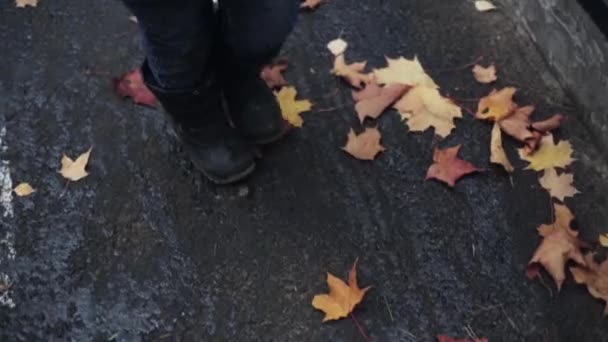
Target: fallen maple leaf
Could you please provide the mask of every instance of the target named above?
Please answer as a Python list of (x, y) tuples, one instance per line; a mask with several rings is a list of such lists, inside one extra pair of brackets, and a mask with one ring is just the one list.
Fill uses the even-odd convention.
[(529, 279), (532, 279), (538, 275), (539, 268), (539, 264), (542, 265), (553, 278), (559, 291), (565, 278), (564, 268), (567, 261), (572, 260), (581, 265), (587, 265), (581, 253), (580, 249), (587, 245), (578, 239), (578, 232), (571, 229), (570, 224), (575, 217), (566, 206), (554, 203), (555, 221), (551, 224), (543, 224), (537, 228), (538, 233), (543, 237), (543, 240), (536, 250), (526, 269), (526, 274)]
[(79, 156), (75, 161), (70, 158), (64, 154), (61, 160), (61, 168), (60, 172), (63, 177), (72, 181), (77, 181), (89, 175), (89, 174), (85, 169), (88, 163), (89, 159), (92, 150), (92, 146), (84, 153)]
[(372, 78), (369, 83), (366, 83), (365, 87), (361, 90), (355, 91), (354, 89), (352, 92), (353, 100), (356, 102), (380, 96), (381, 92), (382, 94), (383, 87), (379, 86), (375, 79), (376, 78)]
[(26, 6), (37, 7), (38, 0), (16, 0), (15, 3), (17, 8), (25, 8)]
[(575, 267), (571, 267), (570, 270), (573, 275), (575, 281), (580, 284), (585, 284), (590, 294), (595, 298), (604, 300), (606, 303), (604, 310), (604, 315), (608, 317), (608, 260), (604, 260), (601, 264), (597, 264), (594, 260), (592, 254), (587, 254), (585, 257), (587, 268)]
[(346, 145), (341, 149), (360, 160), (373, 160), (377, 154), (385, 150), (385, 148), (380, 144), (381, 134), (377, 128), (371, 128), (367, 127), (364, 132), (358, 135), (351, 129), (348, 135), (348, 139)]
[(560, 114), (556, 114), (551, 117), (545, 120), (532, 123), (531, 127), (535, 130), (543, 133), (551, 131), (559, 127), (560, 127), (561, 123), (566, 119), (566, 117)]
[(348, 46), (347, 42), (340, 38), (338, 38), (331, 41), (327, 44), (327, 47), (334, 56), (339, 56), (337, 55), (343, 54)]
[(139, 68), (135, 69), (125, 73), (119, 77), (113, 79), (115, 93), (121, 98), (130, 97), (134, 103), (156, 108), (157, 104), (156, 98), (143, 81), (143, 77)]
[(510, 114), (497, 121), (502, 130), (507, 134), (518, 140), (518, 141), (525, 142), (529, 139), (535, 138), (533, 132), (529, 130), (530, 122), (529, 117), (536, 108), (533, 106), (527, 106), (523, 107), (514, 108)]
[(441, 335), (437, 336), (437, 342), (488, 342), (488, 340), (487, 338), (475, 339), (455, 339), (449, 336), (445, 335)]
[(32, 193), (36, 191), (29, 183), (20, 183), (20, 184), (16, 186), (13, 190), (17, 196), (22, 197), (28, 196), (32, 194)]
[(429, 168), (425, 180), (433, 178), (446, 183), (451, 187), (454, 187), (456, 181), (465, 175), (478, 171), (478, 169), (472, 164), (457, 157), (461, 145), (456, 146), (441, 150), (436, 147), (434, 151), (433, 158), (434, 163)]
[(496, 8), (496, 6), (490, 2), (485, 0), (478, 0), (480, 1), (475, 1), (475, 6), (477, 10), (483, 12), (493, 10), (497, 9)]
[(528, 161), (530, 164), (525, 168), (538, 171), (550, 168), (558, 167), (563, 168), (569, 165), (574, 160), (571, 156), (573, 152), (570, 142), (566, 141), (561, 141), (556, 145), (554, 142), (553, 135), (547, 134), (541, 138), (540, 146), (537, 151), (531, 154), (527, 154), (527, 149), (519, 149), (519, 154), (522, 159)]
[(480, 65), (475, 65), (472, 70), (474, 77), (478, 82), (486, 84), (491, 83), (497, 80), (496, 71), (496, 69), (494, 65), (490, 65), (489, 67), (485, 68)]
[(264, 66), (260, 72), (260, 76), (266, 83), (269, 88), (273, 89), (282, 87), (287, 85), (287, 81), (283, 78), (282, 72), (288, 68), (288, 63), (286, 59), (280, 59), (277, 63)]
[(488, 95), (480, 99), (476, 115), (476, 118), (486, 120), (499, 121), (508, 116), (518, 107), (512, 99), (517, 89), (512, 87), (507, 87), (498, 91), (494, 90)]
[(346, 64), (345, 59), (343, 54), (339, 54), (341, 55), (336, 56), (333, 69), (332, 68), (331, 73), (335, 75), (343, 78), (350, 84), (354, 87), (359, 88), (363, 85), (368, 83), (372, 81), (372, 75), (363, 73), (366, 66), (366, 61), (361, 62), (357, 62), (350, 64)]
[(323, 0), (305, 0), (300, 4), (300, 8), (310, 9), (314, 9), (320, 5), (322, 1)]
[[(381, 88), (380, 92), (377, 96), (364, 98), (355, 104), (355, 109), (358, 115), (360, 122), (363, 122), (366, 117), (377, 118), (382, 114), (387, 107), (391, 105), (405, 93), (409, 88), (409, 86), (400, 84), (393, 84)], [(369, 88), (368, 84), (365, 89)]]
[(608, 233), (604, 234), (600, 234), (598, 240), (601, 246), (606, 247), (608, 247)]
[(386, 57), (388, 67), (374, 70), (374, 74), (379, 84), (404, 84), (412, 86), (422, 86), (432, 88), (440, 88), (424, 70), (416, 56), (411, 60), (401, 57), (397, 59), (393, 59)]
[(551, 196), (558, 199), (563, 202), (566, 197), (571, 197), (579, 193), (580, 193), (572, 184), (574, 180), (572, 174), (563, 173), (560, 175), (558, 175), (556, 169), (552, 168), (544, 170), (544, 174), (539, 180), (541, 185), (544, 189), (548, 190)]
[(358, 259), (356, 259), (348, 276), (348, 286), (345, 282), (328, 272), (327, 275), (327, 282), (329, 289), (329, 294), (323, 294), (315, 295), (312, 302), (312, 306), (316, 309), (323, 311), (325, 315), (323, 322), (331, 320), (337, 320), (347, 316), (352, 312), (356, 305), (361, 302), (365, 294), (371, 287), (371, 286), (360, 289), (357, 283), (357, 273), (356, 268)]
[(455, 127), (453, 119), (462, 117), (461, 109), (449, 99), (441, 96), (437, 89), (428, 87), (416, 86), (408, 91), (394, 106), (399, 112), (403, 119), (407, 119), (407, 125), (411, 131), (423, 131), (431, 127), (435, 127), (435, 134), (445, 138)]
[(296, 100), (297, 90), (291, 86), (283, 87), (280, 91), (275, 93), (278, 102), (282, 113), (283, 118), (287, 121), (292, 125), (296, 127), (301, 127), (303, 123), (303, 119), (301, 118), (300, 113), (308, 111), (312, 108), (312, 103), (308, 100)]
[(491, 142), (490, 146), (491, 152), (491, 157), (490, 159), (492, 163), (496, 163), (502, 165), (507, 172), (513, 172), (514, 169), (507, 156), (504, 150), (502, 143), (502, 134), (499, 124), (495, 122), (491, 134)]

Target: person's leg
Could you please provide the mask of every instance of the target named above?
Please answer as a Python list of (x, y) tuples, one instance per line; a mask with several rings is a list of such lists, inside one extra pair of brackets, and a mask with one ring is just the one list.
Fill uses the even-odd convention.
[(267, 143), (277, 139), (284, 131), (285, 125), (274, 96), (272, 92), (259, 77), (261, 67), (270, 62), (279, 52), (283, 43), (291, 31), (297, 18), (298, 2), (294, 0), (220, 0), (220, 13), (222, 41), (222, 62), (225, 75), (223, 79), (223, 91), (228, 107), (230, 115), (235, 125), (243, 135), (258, 143)]
[(216, 76), (216, 61), (214, 45), (218, 44), (218, 24), (211, 0), (184, 0), (180, 1), (158, 0), (123, 0), (137, 18), (143, 33), (146, 58), (142, 66), (142, 73), (145, 83), (155, 95), (167, 113), (175, 131), (189, 154), (195, 166), (215, 183), (229, 183), (240, 179), (251, 173), (255, 166), (253, 149), (229, 125), (221, 105), (221, 95)]

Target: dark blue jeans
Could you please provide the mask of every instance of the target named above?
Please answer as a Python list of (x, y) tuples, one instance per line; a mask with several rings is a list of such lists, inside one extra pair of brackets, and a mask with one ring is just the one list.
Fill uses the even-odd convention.
[(298, 4), (297, 0), (219, 0), (219, 11), (214, 11), (212, 0), (122, 0), (137, 18), (143, 32), (146, 57), (152, 73), (161, 87), (170, 90), (187, 89), (198, 86), (210, 72), (221, 72), (221, 68), (228, 68), (244, 66), (257, 67), (269, 62), (279, 51), (282, 44), (290, 32), (296, 20)]

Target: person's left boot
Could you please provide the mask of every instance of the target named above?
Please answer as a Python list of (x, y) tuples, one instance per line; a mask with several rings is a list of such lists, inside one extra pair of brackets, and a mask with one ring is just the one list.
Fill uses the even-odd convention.
[(237, 65), (224, 61), (224, 73), (222, 79), (222, 87), (223, 97), (227, 111), (235, 127), (241, 135), (253, 142), (261, 145), (272, 143), (283, 137), (290, 127), (283, 119), (280, 108), (273, 92), (260, 77), (261, 67)]

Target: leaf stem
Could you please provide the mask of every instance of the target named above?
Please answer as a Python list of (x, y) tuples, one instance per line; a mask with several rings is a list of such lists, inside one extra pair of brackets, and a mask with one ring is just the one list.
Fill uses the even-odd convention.
[(350, 316), (355, 324), (359, 333), (363, 338), (366, 342), (371, 342), (372, 340), (365, 332), (363, 328), (352, 312), (351, 312)]

